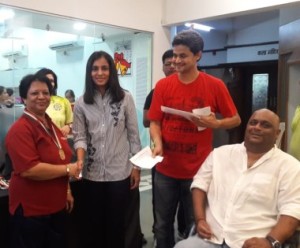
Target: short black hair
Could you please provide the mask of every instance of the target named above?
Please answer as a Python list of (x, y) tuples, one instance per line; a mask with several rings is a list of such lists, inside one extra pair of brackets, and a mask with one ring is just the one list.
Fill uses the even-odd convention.
[(51, 92), (50, 90), (51, 95), (56, 95), (57, 93), (58, 84), (57, 81), (57, 76), (54, 72), (54, 71), (48, 68), (43, 68), (36, 72), (39, 76), (45, 77), (47, 74), (51, 74), (53, 76), (54, 80), (54, 87), (53, 89), (51, 84)]
[(46, 84), (50, 93), (51, 93), (52, 87), (50, 80), (45, 76), (41, 76), (41, 75), (37, 73), (35, 74), (30, 74), (23, 77), (20, 82), (19, 89), (19, 93), (21, 98), (23, 99), (27, 99), (27, 94), (30, 87), (33, 82), (38, 81)]
[(9, 96), (12, 96), (14, 94), (14, 90), (11, 88), (7, 88), (6, 91)]
[(69, 89), (65, 91), (65, 95), (68, 94), (70, 94), (71, 97), (75, 98), (75, 94), (73, 90), (71, 89)]
[(168, 49), (170, 50), (165, 51), (162, 57), (162, 63), (164, 63), (166, 59), (174, 57), (173, 56), (173, 49)]
[(201, 51), (202, 52), (204, 47), (204, 43), (203, 39), (199, 33), (193, 30), (184, 30), (176, 35), (173, 40), (172, 45), (173, 47), (179, 45), (184, 45), (188, 47), (193, 54), (195, 54)]

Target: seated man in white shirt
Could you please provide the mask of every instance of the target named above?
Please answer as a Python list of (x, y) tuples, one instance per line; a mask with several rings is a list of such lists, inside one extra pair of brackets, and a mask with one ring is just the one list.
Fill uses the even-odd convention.
[(191, 186), (193, 197), (195, 220), (195, 228), (196, 234), (176, 244), (175, 248), (213, 248), (225, 247), (237, 248), (252, 248), (256, 247), (263, 248), (280, 248), (282, 243), (286, 241), (295, 231), (299, 225), (300, 213), (300, 162), (291, 156), (277, 148), (275, 144), (279, 131), (279, 117), (271, 111), (266, 109), (261, 109), (253, 113), (247, 124), (244, 143), (232, 145), (227, 145), (214, 149), (203, 164), (195, 176)]

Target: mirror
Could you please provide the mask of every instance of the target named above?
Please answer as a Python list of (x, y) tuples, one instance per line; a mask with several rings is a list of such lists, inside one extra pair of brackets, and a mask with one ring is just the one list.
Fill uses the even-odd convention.
[(67, 89), (72, 89), (75, 93), (76, 98), (83, 94), (84, 87), (86, 62), (91, 53), (97, 50), (104, 50), (113, 56), (119, 73), (121, 86), (133, 95), (136, 106), (140, 130), (141, 139), (144, 146), (149, 144), (149, 137), (148, 130), (143, 129), (142, 118), (144, 101), (151, 88), (152, 56), (152, 33), (122, 28), (79, 20), (65, 18), (60, 16), (42, 14), (21, 9), (0, 5), (0, 86), (14, 90), (15, 105), (9, 109), (4, 106), (0, 112), (1, 117), (0, 134), (0, 167), (3, 162), (4, 152), (3, 140), (10, 125), (22, 114), (23, 106), (20, 102), (18, 90), (18, 86), (22, 77), (39, 69), (45, 67), (52, 69), (58, 75), (58, 95), (63, 96)]

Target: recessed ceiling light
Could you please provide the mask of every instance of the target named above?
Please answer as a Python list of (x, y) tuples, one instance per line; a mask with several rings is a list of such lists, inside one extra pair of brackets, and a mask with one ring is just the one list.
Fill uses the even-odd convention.
[(200, 30), (208, 32), (212, 29), (215, 29), (212, 27), (196, 23), (185, 23), (185, 24), (186, 27), (190, 27), (194, 29)]
[(0, 11), (0, 21), (5, 21), (5, 20), (13, 18), (15, 14), (13, 10), (9, 9), (7, 9), (1, 8)]
[(76, 30), (80, 30), (78, 31), (83, 30), (86, 28), (86, 24), (81, 22), (77, 22), (75, 24), (74, 22), (73, 28)]

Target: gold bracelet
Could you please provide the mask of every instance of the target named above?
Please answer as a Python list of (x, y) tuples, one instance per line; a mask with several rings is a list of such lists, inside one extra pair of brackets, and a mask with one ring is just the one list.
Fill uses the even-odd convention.
[(66, 166), (66, 168), (67, 176), (70, 177), (70, 168), (68, 163)]

